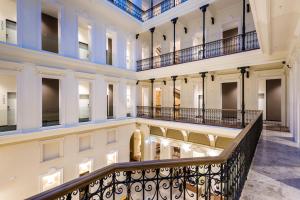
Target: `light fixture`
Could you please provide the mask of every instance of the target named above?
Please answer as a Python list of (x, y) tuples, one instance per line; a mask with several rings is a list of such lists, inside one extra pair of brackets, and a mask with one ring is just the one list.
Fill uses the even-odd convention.
[(45, 191), (52, 188), (57, 186), (61, 184), (61, 180), (62, 170), (56, 170), (55, 168), (51, 168), (48, 173), (41, 177), (41, 181), (42, 185), (41, 187), (42, 191)]
[(139, 34), (136, 34), (136, 39), (140, 38), (139, 37)]
[(165, 147), (169, 145), (170, 141), (168, 139), (162, 138), (161, 141), (162, 145)]
[(88, 172), (91, 172), (92, 166), (92, 161), (91, 159), (87, 159), (85, 160), (81, 163), (79, 165), (79, 174), (84, 174)]
[(188, 32), (188, 31), (187, 27), (184, 27), (184, 31), (186, 35)]
[(166, 41), (167, 38), (166, 35), (163, 35), (164, 42), (165, 41)]
[(137, 86), (139, 83), (139, 79), (136, 83)]
[(166, 85), (166, 81), (165, 80), (163, 81), (164, 85)]
[(246, 77), (249, 78), (250, 76), (250, 72), (248, 70), (246, 73)]
[(184, 78), (185, 83), (187, 84), (187, 78)]
[(213, 75), (211, 75), (211, 81), (213, 82), (215, 78), (215, 76)]
[(182, 149), (186, 152), (192, 151), (191, 150), (191, 144), (189, 144), (183, 143), (181, 146)]
[(248, 14), (251, 10), (250, 4), (248, 2), (247, 7), (247, 12)]
[(215, 23), (215, 18), (213, 17), (211, 17), (211, 24), (214, 25)]

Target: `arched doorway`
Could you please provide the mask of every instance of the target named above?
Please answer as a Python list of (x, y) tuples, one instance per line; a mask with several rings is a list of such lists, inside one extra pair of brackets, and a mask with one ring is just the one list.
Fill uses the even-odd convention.
[(144, 138), (143, 134), (139, 131), (135, 131), (132, 135), (130, 139), (130, 161), (133, 162), (138, 161), (142, 161), (144, 158)]

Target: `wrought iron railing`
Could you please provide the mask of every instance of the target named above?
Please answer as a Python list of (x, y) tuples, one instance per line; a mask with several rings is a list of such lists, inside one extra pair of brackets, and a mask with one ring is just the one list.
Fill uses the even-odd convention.
[(142, 21), (144, 11), (140, 8), (134, 4), (129, 0), (107, 0), (110, 2), (126, 12), (134, 17), (139, 20)]
[(174, 52), (170, 52), (162, 55), (137, 61), (137, 71), (141, 71), (158, 68), (179, 64), (201, 60), (210, 58), (223, 56), (251, 50), (259, 49), (259, 45), (256, 31), (252, 31), (245, 34), (245, 35), (241, 34), (236, 36), (223, 39), (199, 45), (179, 50)]
[(143, 15), (142, 20), (145, 21), (146, 21), (167, 11), (174, 7), (178, 6), (178, 5), (187, 1), (188, 0), (165, 0), (163, 1), (149, 9), (143, 12)]
[(119, 163), (108, 166), (66, 183), (60, 186), (29, 198), (29, 200), (54, 199), (64, 199), (68, 200), (75, 199), (97, 199), (101, 200), (108, 199), (125, 199), (129, 200), (142, 199), (153, 199), (157, 200), (161, 199), (206, 200), (239, 200), (250, 167), (262, 129), (263, 122), (261, 111), (235, 139), (228, 148), (223, 151), (219, 156), (198, 158), (190, 158), (167, 160), (150, 161), (123, 163)]
[[(175, 109), (172, 107), (157, 107), (141, 106), (137, 106), (137, 117), (150, 119), (154, 119), (171, 121), (191, 123), (200, 124), (238, 128), (242, 127), (242, 114), (241, 110), (219, 109), (205, 109), (204, 111), (200, 108), (182, 108), (176, 107)], [(245, 123), (247, 124), (251, 122), (257, 115), (261, 111), (253, 110), (245, 110)]]
[(165, 12), (178, 5), (187, 1), (188, 0), (165, 0), (152, 7), (145, 11), (143, 10), (139, 7), (134, 4), (129, 0), (107, 0), (112, 3), (118, 7), (134, 17), (139, 20), (143, 22), (148, 20)]

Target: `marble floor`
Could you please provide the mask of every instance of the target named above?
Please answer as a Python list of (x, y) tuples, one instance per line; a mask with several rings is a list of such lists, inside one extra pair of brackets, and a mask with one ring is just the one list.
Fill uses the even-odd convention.
[(296, 200), (300, 199), (300, 148), (292, 140), (292, 135), (287, 132), (282, 132), (266, 130), (263, 130), (249, 174), (240, 200)]

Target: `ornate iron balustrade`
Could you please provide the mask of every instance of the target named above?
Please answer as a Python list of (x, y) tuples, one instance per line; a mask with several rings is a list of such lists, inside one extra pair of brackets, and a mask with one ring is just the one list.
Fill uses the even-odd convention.
[(219, 155), (215, 157), (193, 158), (189, 158), (169, 160), (149, 161), (124, 163), (120, 163), (111, 165), (66, 183), (60, 186), (29, 198), (29, 200), (54, 199), (63, 199), (67, 200), (76, 199), (97, 199), (101, 200), (108, 199), (134, 199), (152, 199), (158, 200), (160, 199), (207, 200), (239, 200), (256, 148), (262, 129), (263, 122), (262, 117), (262, 112), (258, 112), (256, 116), (236, 138), (232, 144)]
[(245, 34), (245, 35), (241, 34), (236, 36), (223, 39), (199, 45), (179, 50), (174, 52), (170, 52), (162, 55), (137, 61), (137, 71), (141, 71), (158, 68), (179, 64), (201, 60), (216, 57), (238, 53), (247, 51), (252, 50), (259, 49), (259, 45), (256, 31), (252, 31)]
[(165, 0), (143, 12), (143, 18), (142, 16), (143, 21), (146, 21), (167, 11), (174, 7), (178, 6), (178, 5), (187, 1), (188, 0)]
[(140, 8), (131, 2), (132, 1), (126, 0), (107, 0), (110, 2), (126, 12), (131, 15), (137, 19), (141, 21), (143, 20), (142, 18), (144, 11)]
[(143, 22), (148, 20), (165, 12), (178, 5), (187, 1), (188, 0), (165, 0), (152, 7), (145, 11), (140, 8), (128, 0), (107, 0), (110, 2), (126, 12), (134, 17), (139, 20)]
[[(180, 122), (200, 124), (228, 127), (238, 128), (242, 127), (242, 114), (241, 110), (217, 109), (207, 109), (203, 110), (198, 108), (183, 108), (175, 107), (175, 111), (173, 107), (155, 107), (141, 106), (137, 106), (137, 117), (151, 119), (163, 120)], [(261, 111), (253, 110), (245, 110), (245, 123), (247, 124), (251, 122), (257, 115)]]

